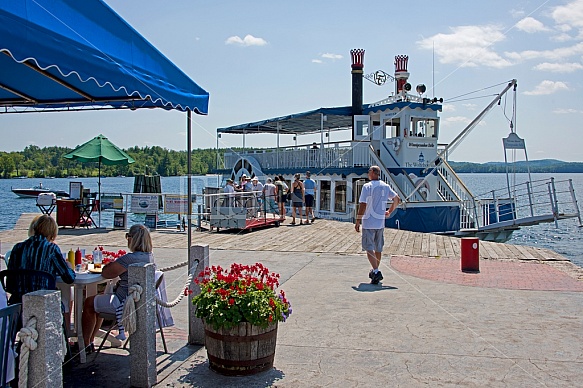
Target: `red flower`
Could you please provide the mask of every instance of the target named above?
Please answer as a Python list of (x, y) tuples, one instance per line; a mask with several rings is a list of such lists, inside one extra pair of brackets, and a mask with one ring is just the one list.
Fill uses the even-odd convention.
[(233, 305), (235, 302), (236, 301), (232, 298), (230, 298), (228, 302), (230, 304), (228, 305)]

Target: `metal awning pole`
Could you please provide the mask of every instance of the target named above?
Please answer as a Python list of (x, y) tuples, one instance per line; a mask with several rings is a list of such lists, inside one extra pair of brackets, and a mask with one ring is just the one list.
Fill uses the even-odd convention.
[(319, 160), (319, 168), (322, 168), (323, 166), (323, 159), (322, 154), (324, 146), (323, 134), (324, 128), (324, 122), (325, 118), (324, 114), (321, 114), (321, 120), (320, 125), (321, 123), (320, 132), (321, 137), (320, 141)]
[(279, 168), (279, 158), (280, 140), (280, 123), (277, 123), (277, 147), (276, 158), (277, 156), (276, 164), (276, 168), (280, 169)]
[(191, 237), (192, 217), (192, 204), (191, 169), (191, 132), (192, 128), (191, 117), (191, 111), (187, 109), (187, 199), (187, 225), (188, 229), (187, 234), (187, 245), (188, 243), (187, 252), (188, 255), (187, 260), (190, 260), (191, 255), (192, 235)]

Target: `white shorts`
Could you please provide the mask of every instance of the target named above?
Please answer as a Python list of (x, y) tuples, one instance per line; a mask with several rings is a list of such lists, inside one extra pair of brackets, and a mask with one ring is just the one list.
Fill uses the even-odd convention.
[(384, 244), (384, 228), (382, 229), (362, 229), (362, 248), (367, 251), (382, 252)]
[(70, 311), (70, 303), (72, 299), (72, 284), (66, 284), (58, 283), (57, 286), (57, 290), (58, 288), (61, 292), (61, 298), (65, 313), (69, 313)]
[(103, 313), (116, 314), (116, 310), (121, 304), (119, 300), (115, 294), (101, 294), (95, 296), (94, 301), (94, 307), (95, 311), (99, 313)]

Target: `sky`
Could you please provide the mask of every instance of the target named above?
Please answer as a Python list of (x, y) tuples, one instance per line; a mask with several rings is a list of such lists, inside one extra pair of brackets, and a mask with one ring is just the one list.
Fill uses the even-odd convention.
[[(364, 74), (382, 70), (393, 75), (395, 55), (409, 55), (410, 84), (426, 84), (428, 97), (444, 98), (441, 126), (440, 143), (447, 143), (456, 137), (511, 79), (518, 79), (516, 133), (525, 139), (529, 160), (556, 159), (567, 161), (582, 161), (583, 137), (579, 132), (583, 118), (583, 0), (548, 1), (492, 0), (482, 2), (454, 0), (429, 1), (413, 0), (398, 5), (382, 0), (370, 0), (365, 2), (320, 0), (276, 1), (270, 0), (234, 1), (175, 0), (171, 2), (152, 1), (105, 0), (105, 2), (198, 84), (210, 93), (209, 115), (193, 115), (193, 148), (214, 148), (217, 144), (215, 129), (319, 108), (351, 105), (350, 49), (365, 48)], [(154, 146), (177, 150), (186, 149), (186, 113), (156, 109), (135, 111), (55, 112), (0, 116), (0, 151), (20, 151), (29, 145), (75, 147), (101, 133), (122, 148)], [(501, 139), (509, 134), (513, 96), (509, 94), (500, 106), (496, 106), (450, 155), (450, 160), (476, 162), (503, 161), (505, 157)], [(364, 103), (373, 103), (389, 96), (395, 90), (392, 82), (379, 86), (364, 80)], [(244, 140), (247, 147), (275, 147), (275, 138), (264, 135), (250, 135)], [(243, 145), (241, 135), (223, 135), (219, 147), (239, 147)], [(521, 150), (508, 159), (525, 160)], [(281, 145), (293, 144), (292, 138), (285, 138)]]

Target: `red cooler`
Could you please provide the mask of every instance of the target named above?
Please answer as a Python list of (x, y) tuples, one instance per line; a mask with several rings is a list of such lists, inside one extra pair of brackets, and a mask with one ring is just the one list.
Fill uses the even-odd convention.
[(464, 272), (479, 272), (479, 239), (474, 237), (465, 237), (461, 239), (461, 270)]

